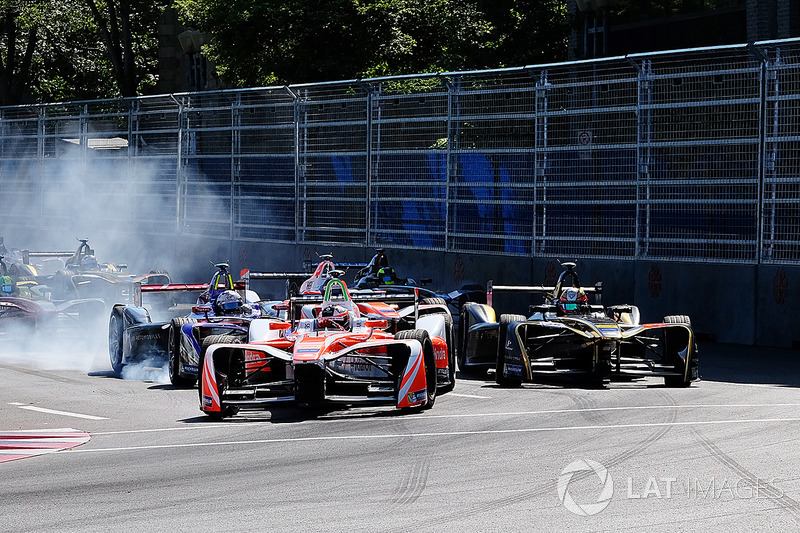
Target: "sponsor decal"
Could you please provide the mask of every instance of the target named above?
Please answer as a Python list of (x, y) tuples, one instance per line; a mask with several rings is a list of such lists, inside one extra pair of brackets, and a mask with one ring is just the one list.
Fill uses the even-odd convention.
[(651, 296), (655, 298), (659, 296), (661, 290), (662, 282), (662, 276), (658, 265), (652, 265), (649, 274), (648, 288)]
[(434, 350), (435, 356), (435, 360), (438, 362), (447, 360), (447, 353), (446, 348), (442, 348), (440, 349), (436, 349)]
[(203, 407), (209, 409), (212, 407), (213, 403), (211, 396), (203, 395)]
[(516, 377), (522, 376), (522, 366), (505, 363), (505, 374), (508, 376), (518, 376)]
[(407, 396), (409, 403), (413, 404), (420, 403), (425, 401), (427, 397), (427, 393), (426, 389), (424, 389), (414, 392), (409, 392)]
[(787, 299), (788, 291), (788, 279), (785, 272), (781, 267), (777, 271), (773, 280), (773, 295), (775, 302), (779, 305), (783, 305)]
[(261, 352), (256, 351), (246, 350), (245, 353), (245, 362), (257, 362), (261, 361), (266, 360), (266, 355)]
[(544, 280), (544, 285), (551, 286), (556, 285), (557, 281), (557, 276), (556, 269), (555, 265), (553, 261), (549, 261), (545, 267)]
[(457, 256), (454, 265), (454, 269), (453, 278), (457, 285), (461, 285), (465, 277), (465, 267), (464, 262), (461, 256)]

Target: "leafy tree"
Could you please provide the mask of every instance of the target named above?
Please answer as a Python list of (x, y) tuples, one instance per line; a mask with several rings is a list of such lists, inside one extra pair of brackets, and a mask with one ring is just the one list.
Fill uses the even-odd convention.
[(478, 0), (478, 6), (485, 14), (493, 29), (489, 37), (492, 46), (488, 48), (490, 55), (482, 62), (492, 67), (515, 66), (562, 61), (567, 59), (568, 40), (570, 28), (566, 0)]
[(157, 69), (157, 23), (159, 15), (169, 4), (168, 0), (83, 0), (90, 13), (97, 32), (106, 46), (107, 59), (110, 63), (117, 89), (123, 97), (135, 96), (155, 83), (155, 73)]
[(42, 21), (38, 15), (36, 3), (32, 5), (18, 0), (1, 0), (0, 5), (0, 43), (6, 54), (0, 58), (0, 103), (5, 105), (21, 103), (25, 98), (30, 96), (29, 83), (32, 73), (33, 56), (39, 37), (39, 27)]
[(29, 101), (57, 101), (132, 96), (145, 92), (154, 85), (157, 66), (157, 19), (170, 0), (0, 0), (0, 105), (11, 105)]
[(282, 83), (295, 83), (414, 73), (487, 68), (566, 59), (568, 27), (566, 0), (200, 0), (175, 0), (185, 24), (214, 36), (203, 50), (227, 84), (238, 87)]

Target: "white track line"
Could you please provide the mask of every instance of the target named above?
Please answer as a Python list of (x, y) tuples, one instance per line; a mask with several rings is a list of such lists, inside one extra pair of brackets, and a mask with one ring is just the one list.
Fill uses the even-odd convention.
[(468, 398), (479, 399), (491, 399), (491, 397), (487, 396), (474, 395), (468, 394), (463, 394), (459, 393), (449, 392), (448, 394), (447, 392), (447, 397), (453, 396), (456, 397)]
[[(433, 418), (465, 418), (537, 415), (563, 414), (605, 411), (650, 410), (664, 409), (721, 408), (800, 407), (800, 403), (784, 403), (776, 404), (771, 403), (767, 404), (708, 404), (639, 406), (573, 409), (484, 413), (467, 413), (438, 415), (427, 413), (423, 415), (403, 417), (406, 422), (423, 421)], [(242, 422), (238, 421), (234, 424), (219, 422), (200, 425), (190, 425), (178, 427), (112, 431), (104, 432), (91, 432), (91, 436), (145, 433), (180, 431), (189, 431), (207, 429), (220, 429), (232, 426), (237, 427), (270, 424), (270, 418), (261, 421)], [(324, 424), (353, 421), (349, 416), (344, 418), (323, 418), (304, 420), (296, 423), (301, 424), (326, 423)], [(359, 422), (377, 421), (386, 422), (384, 417), (358, 417)]]
[(91, 415), (49, 409), (27, 405), (23, 405), (16, 403), (10, 403), (10, 405), (14, 405), (21, 409), (50, 414), (93, 420), (108, 420), (108, 418)]
[(216, 446), (228, 446), (258, 444), (268, 444), (334, 441), (390, 439), (465, 436), (534, 433), (568, 431), (614, 430), (623, 429), (661, 427), (670, 426), (692, 426), (785, 423), (789, 422), (800, 423), (800, 418), (766, 418), (764, 419), (748, 419), (653, 423), (551, 427), (527, 428), (515, 429), (416, 433), (330, 436), (285, 438), (175, 444), (169, 445), (154, 445), (90, 449), (75, 449), (69, 450), (65, 453), (87, 453), (189, 448)]

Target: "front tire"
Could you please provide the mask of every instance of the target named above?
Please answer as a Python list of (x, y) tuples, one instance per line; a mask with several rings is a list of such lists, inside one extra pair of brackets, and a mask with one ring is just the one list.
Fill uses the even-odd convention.
[[(432, 343), (429, 335), (427, 331), (419, 329), (413, 330), (406, 330), (399, 332), (396, 336), (397, 339), (413, 339), (419, 341), (422, 346), (423, 361), (426, 375), (427, 403), (421, 409), (428, 409), (432, 408), (435, 402), (437, 394), (437, 381), (435, 360), (435, 356)], [(398, 379), (402, 380), (402, 372)], [(398, 392), (400, 388), (398, 382)]]
[(502, 387), (519, 387), (522, 382), (522, 377), (508, 377), (504, 376), (507, 334), (509, 324), (513, 322), (519, 322), (527, 319), (522, 315), (512, 314), (503, 314), (500, 318), (498, 334), (498, 347), (495, 371), (495, 382)]
[[(232, 335), (209, 335), (203, 341), (201, 349), (199, 371), (199, 381), (198, 391), (201, 407), (203, 402), (202, 385), (202, 378), (204, 371), (207, 349), (214, 344), (241, 344), (240, 337)], [(217, 385), (220, 398), (221, 412), (205, 412), (209, 417), (215, 420), (219, 420), (236, 415), (240, 409), (236, 406), (222, 404), (222, 397), (224, 392), (228, 387), (228, 376), (221, 380), (218, 373), (217, 380)]]
[(454, 327), (452, 318), (449, 314), (445, 316), (445, 335), (448, 357), (448, 365), (449, 383), (443, 386), (439, 389), (439, 393), (446, 393), (451, 391), (455, 388), (456, 382), (456, 358), (454, 336)]
[(465, 376), (478, 377), (484, 377), (486, 373), (485, 367), (476, 368), (467, 366), (467, 348), (469, 332), (469, 319), (468, 306), (473, 304), (471, 301), (461, 307), (458, 334), (459, 340), (456, 354), (458, 369), (461, 374)]
[(114, 372), (117, 376), (121, 376), (122, 370), (125, 366), (123, 362), (123, 355), (124, 320), (121, 306), (115, 306), (112, 311), (109, 323), (109, 352), (110, 362)]

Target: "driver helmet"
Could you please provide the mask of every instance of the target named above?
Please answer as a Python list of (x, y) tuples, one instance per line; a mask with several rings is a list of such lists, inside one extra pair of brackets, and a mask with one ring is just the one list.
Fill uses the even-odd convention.
[(93, 255), (87, 255), (82, 257), (80, 261), (80, 265), (81, 269), (85, 271), (96, 270), (98, 269), (98, 263), (96, 257)]
[(230, 290), (226, 290), (217, 297), (215, 301), (215, 312), (219, 315), (227, 315), (240, 313), (243, 305), (243, 299), (237, 292)]
[(583, 290), (579, 288), (572, 287), (562, 290), (558, 303), (558, 309), (561, 314), (573, 314), (579, 312), (581, 308), (588, 304), (588, 298)]
[(379, 269), (377, 276), (380, 283), (384, 285), (391, 285), (396, 283), (398, 278), (395, 270), (391, 267), (386, 266)]
[(13, 279), (9, 276), (0, 276), (0, 295), (8, 296), (16, 294), (16, 284)]
[(323, 325), (326, 323), (335, 322), (346, 328), (349, 324), (349, 314), (347, 308), (341, 305), (329, 304), (322, 308), (319, 317)]

